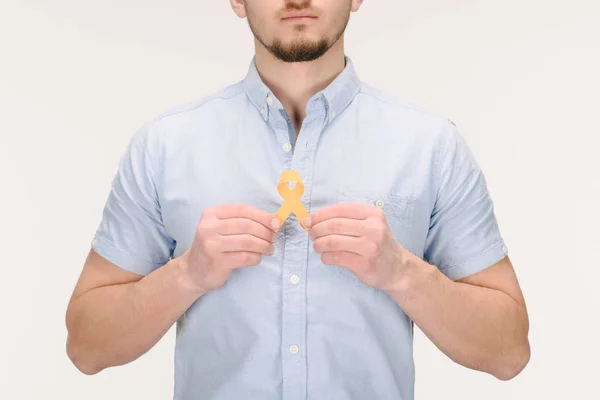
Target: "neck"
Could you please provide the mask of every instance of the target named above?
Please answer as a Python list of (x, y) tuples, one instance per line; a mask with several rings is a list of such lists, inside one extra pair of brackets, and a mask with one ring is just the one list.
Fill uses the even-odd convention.
[(306, 104), (313, 95), (327, 87), (343, 70), (345, 66), (345, 56), (342, 36), (321, 58), (311, 62), (293, 63), (286, 63), (277, 59), (259, 42), (255, 42), (256, 52), (256, 64), (260, 77), (273, 93), (281, 102), (294, 124), (297, 133), (299, 132), (302, 122), (306, 116)]

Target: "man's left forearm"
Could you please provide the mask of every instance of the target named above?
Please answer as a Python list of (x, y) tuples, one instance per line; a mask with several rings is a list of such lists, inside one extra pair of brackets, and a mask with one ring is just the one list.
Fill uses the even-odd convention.
[(409, 253), (404, 263), (403, 275), (388, 293), (434, 344), (452, 360), (466, 367), (486, 372), (502, 380), (513, 379), (528, 363), (530, 351), (528, 337), (529, 322), (525, 306), (507, 293), (494, 289), (453, 281), (440, 272), (437, 268)]

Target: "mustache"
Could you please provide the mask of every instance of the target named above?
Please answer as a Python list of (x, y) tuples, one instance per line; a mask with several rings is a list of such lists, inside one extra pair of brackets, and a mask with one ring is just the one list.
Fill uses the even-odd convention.
[(286, 5), (282, 12), (297, 11), (302, 11), (310, 8), (311, 4), (311, 0), (304, 0), (302, 1), (294, 1), (286, 2)]

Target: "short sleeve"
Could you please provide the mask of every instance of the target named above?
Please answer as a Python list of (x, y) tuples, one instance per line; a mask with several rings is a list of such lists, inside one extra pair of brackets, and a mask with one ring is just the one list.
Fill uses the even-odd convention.
[(489, 193), (484, 175), (464, 138), (453, 123), (447, 122), (438, 140), (435, 184), (437, 196), (431, 215), (429, 230), (424, 251), (424, 259), (429, 263), (439, 268), (441, 272), (451, 279), (456, 280), (478, 272), (498, 262), (507, 255), (507, 249), (500, 232), (498, 222), (494, 212), (494, 205)]
[(174, 247), (174, 241), (167, 232), (162, 219), (160, 204), (158, 200), (156, 155), (152, 150), (151, 122), (147, 122), (135, 132), (119, 162), (102, 215), (101, 220), (92, 242), (92, 248), (100, 255), (112, 263), (129, 271), (142, 275), (146, 275), (165, 264), (169, 261)]

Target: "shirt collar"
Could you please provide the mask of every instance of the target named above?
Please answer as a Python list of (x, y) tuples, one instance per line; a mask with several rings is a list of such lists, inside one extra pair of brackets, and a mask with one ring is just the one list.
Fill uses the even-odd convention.
[[(315, 94), (311, 99), (323, 98), (325, 102), (327, 116), (328, 120), (331, 120), (341, 113), (352, 101), (361, 89), (361, 82), (355, 70), (352, 60), (347, 56), (345, 56), (345, 67), (339, 75), (323, 90)], [(268, 120), (272, 107), (276, 106), (281, 108), (281, 104), (274, 96), (269, 88), (263, 82), (257, 70), (255, 57), (253, 57), (244, 80), (244, 86), (246, 93), (252, 104), (256, 107), (263, 117), (265, 121)]]

